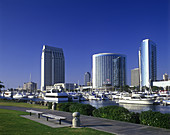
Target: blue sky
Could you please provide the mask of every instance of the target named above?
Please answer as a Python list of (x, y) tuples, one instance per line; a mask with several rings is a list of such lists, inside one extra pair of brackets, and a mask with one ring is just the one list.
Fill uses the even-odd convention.
[(158, 74), (157, 72), (158, 79), (162, 79), (162, 75), (167, 72), (170, 76), (170, 24), (170, 2), (167, 0), (0, 0), (0, 56), (1, 60), (0, 69), (0, 80), (4, 82), (6, 88), (22, 86), (24, 82), (29, 82), (30, 72), (32, 76), (32, 81), (37, 82), (40, 87), (40, 62), (42, 46), (46, 45), (63, 48), (65, 56), (66, 68), (66, 82), (73, 82), (77, 83), (79, 79), (81, 85), (83, 84), (85, 72), (92, 72), (92, 55), (96, 53), (108, 52), (125, 54), (127, 57), (127, 81), (130, 86), (130, 73), (131, 69), (138, 67), (138, 52), (141, 41), (146, 38), (149, 38), (157, 44), (157, 60)]

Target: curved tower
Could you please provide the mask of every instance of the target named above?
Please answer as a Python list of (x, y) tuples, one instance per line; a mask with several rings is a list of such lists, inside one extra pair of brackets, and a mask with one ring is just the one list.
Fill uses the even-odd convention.
[(112, 86), (118, 86), (118, 87), (122, 86), (126, 84), (126, 59), (125, 55), (118, 54), (112, 53), (100, 53), (98, 54), (94, 54), (93, 57), (93, 88), (97, 88), (102, 87), (107, 84), (111, 85)]

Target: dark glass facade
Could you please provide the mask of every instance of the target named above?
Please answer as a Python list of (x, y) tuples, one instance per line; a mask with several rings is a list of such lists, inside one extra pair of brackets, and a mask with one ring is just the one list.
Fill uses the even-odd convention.
[(88, 72), (86, 72), (84, 76), (84, 85), (87, 86), (90, 84), (87, 84), (91, 82), (91, 74)]
[(93, 88), (97, 88), (102, 87), (106, 84), (108, 84), (112, 86), (116, 86), (118, 87), (122, 86), (126, 84), (126, 57), (124, 55), (111, 53), (99, 53), (101, 54), (97, 54), (93, 55)]
[(45, 90), (46, 88), (46, 86), (51, 86), (55, 84), (56, 83), (64, 83), (65, 81), (65, 60), (63, 50), (60, 48), (53, 47), (45, 45), (43, 47), (41, 59), (41, 90)]

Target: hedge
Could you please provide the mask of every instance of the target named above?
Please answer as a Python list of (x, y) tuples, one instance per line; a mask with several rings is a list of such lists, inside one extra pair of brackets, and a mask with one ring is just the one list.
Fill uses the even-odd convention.
[[(170, 129), (170, 114), (163, 114), (159, 112), (147, 111), (139, 113), (131, 112), (123, 107), (117, 106), (110, 106), (102, 107), (97, 109), (94, 107), (88, 104), (84, 104), (68, 102), (69, 103), (58, 103), (56, 106), (56, 110), (70, 112), (79, 112), (80, 114), (87, 115), (92, 115), (96, 117), (105, 118), (109, 119), (122, 121), (140, 124), (157, 127)], [(51, 109), (52, 103), (48, 103), (48, 108)]]
[(87, 115), (92, 115), (93, 110), (97, 109), (96, 108), (88, 104), (73, 103), (69, 102), (67, 103), (58, 103), (56, 107), (56, 110), (70, 112), (79, 112), (80, 114)]
[(94, 109), (95, 111), (96, 108), (88, 104), (84, 104), (76, 103), (77, 104), (72, 104), (69, 108), (70, 112), (79, 112), (80, 114), (87, 115), (91, 116)]
[(93, 111), (93, 116), (98, 117), (110, 119), (115, 120), (130, 122), (135, 123), (139, 123), (139, 115), (138, 113), (130, 112), (126, 109), (122, 107), (116, 106), (105, 106), (107, 107), (102, 107)]
[(159, 112), (154, 112), (150, 110), (148, 111), (141, 112), (141, 113), (139, 117), (140, 121), (140, 124), (144, 124), (145, 125), (157, 127), (170, 129), (170, 114), (163, 114)]

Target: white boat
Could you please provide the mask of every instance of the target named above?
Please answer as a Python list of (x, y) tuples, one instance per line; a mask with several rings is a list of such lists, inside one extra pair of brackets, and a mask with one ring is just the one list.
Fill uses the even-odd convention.
[(17, 94), (13, 95), (13, 98), (16, 99), (20, 99), (24, 96), (20, 93), (15, 93)]
[(5, 91), (4, 93), (4, 97), (11, 98), (13, 95), (11, 91)]
[(170, 97), (166, 99), (161, 102), (165, 105), (170, 105)]
[(101, 98), (94, 94), (91, 95), (91, 93), (88, 97), (89, 100), (101, 100)]
[(100, 93), (99, 92), (98, 97), (102, 99), (100, 100), (109, 100), (109, 99), (104, 93)]
[(46, 101), (53, 102), (67, 102), (68, 100), (68, 94), (64, 92), (60, 91), (62, 90), (54, 89), (49, 90), (51, 91), (47, 91), (44, 97), (45, 102)]
[(118, 94), (113, 94), (112, 97), (112, 99), (118, 99), (122, 97), (122, 94), (120, 93), (116, 93)]
[(27, 98), (33, 99), (31, 98), (35, 98), (35, 95), (33, 94), (27, 95), (29, 97)]
[(149, 98), (135, 97), (129, 97), (125, 98), (119, 99), (119, 103), (132, 104), (143, 104), (152, 105), (154, 103), (155, 99)]

